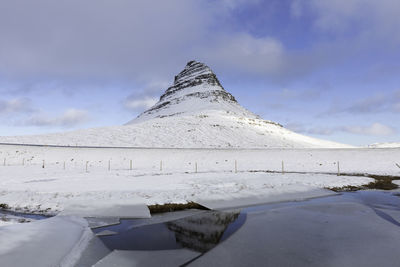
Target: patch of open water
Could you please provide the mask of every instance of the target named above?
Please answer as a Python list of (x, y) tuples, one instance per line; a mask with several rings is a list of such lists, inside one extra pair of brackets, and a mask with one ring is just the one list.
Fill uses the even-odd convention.
[(237, 210), (224, 212), (214, 211), (209, 211), (175, 220), (161, 223), (151, 224), (135, 227), (135, 220), (130, 220), (122, 219), (120, 224), (92, 229), (94, 233), (100, 233), (106, 230), (117, 233), (113, 235), (98, 236), (102, 242), (111, 250), (166, 250), (186, 248), (203, 253), (211, 249), (237, 231), (244, 223), (246, 219), (246, 214)]
[(12, 211), (1, 209), (0, 210), (0, 216), (13, 216), (27, 219), (40, 220), (48, 218), (52, 216), (49, 216), (38, 214), (33, 214), (20, 212)]
[(322, 204), (348, 202), (354, 202), (362, 204), (369, 207), (375, 211), (375, 213), (383, 219), (395, 225), (400, 226), (400, 222), (395, 219), (385, 212), (385, 210), (400, 210), (400, 198), (391, 192), (377, 191), (359, 191), (355, 192), (345, 192), (340, 195), (299, 201), (286, 202), (252, 206), (238, 210), (214, 211), (208, 211), (178, 219), (165, 222), (138, 226), (137, 223), (143, 220), (121, 219), (120, 224), (92, 229), (94, 233), (100, 233), (107, 230), (116, 233), (98, 237), (111, 250), (165, 250), (186, 248), (199, 252), (204, 253), (213, 248), (233, 234), (244, 224), (249, 213), (266, 211), (278, 208), (301, 206), (305, 206), (315, 204)]

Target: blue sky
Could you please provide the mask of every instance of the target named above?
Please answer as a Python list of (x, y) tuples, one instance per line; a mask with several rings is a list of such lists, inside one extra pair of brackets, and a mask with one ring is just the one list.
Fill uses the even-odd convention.
[(217, 75), (224, 87), (234, 95), (242, 105), (269, 120), (276, 121), (297, 132), (316, 137), (357, 145), (365, 145), (377, 142), (400, 142), (400, 34), (400, 2), (396, 0), (269, 0), (243, 0), (205, 1), (176, 0), (166, 1), (90, 0), (84, 1), (16, 0), (0, 2), (0, 135), (18, 135), (65, 131), (83, 128), (124, 124), (154, 103), (162, 92), (172, 83), (174, 77), (189, 60), (196, 59), (209, 65)]

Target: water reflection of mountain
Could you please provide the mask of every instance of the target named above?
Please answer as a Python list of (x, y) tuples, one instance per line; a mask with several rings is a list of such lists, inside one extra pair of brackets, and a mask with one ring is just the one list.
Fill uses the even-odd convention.
[(184, 247), (192, 249), (201, 252), (205, 252), (211, 249), (219, 243), (224, 233), (230, 224), (234, 222), (238, 219), (240, 213), (239, 211), (231, 212), (225, 212), (212, 211), (174, 221), (166, 223), (169, 230), (173, 231), (175, 233), (176, 241)]

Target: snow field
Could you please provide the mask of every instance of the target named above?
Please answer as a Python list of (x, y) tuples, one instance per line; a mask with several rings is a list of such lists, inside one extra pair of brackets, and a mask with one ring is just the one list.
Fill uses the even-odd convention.
[[(15, 209), (22, 209), (52, 213), (57, 213), (72, 203), (94, 203), (99, 202), (141, 204), (183, 203), (191, 201), (223, 199), (226, 201), (263, 196), (270, 202), (279, 199), (281, 195), (290, 194), (295, 198), (297, 193), (304, 197), (307, 192), (326, 187), (339, 187), (349, 185), (359, 186), (374, 181), (367, 177), (337, 176), (337, 164), (339, 160), (341, 173), (347, 173), (391, 175), (400, 175), (400, 170), (395, 164), (395, 160), (400, 158), (400, 150), (392, 149), (319, 149), (229, 150), (201, 149), (129, 149), (13, 146), (5, 145), (0, 147), (0, 158), (6, 158), (6, 166), (0, 165), (0, 203), (4, 203)], [(284, 174), (280, 173), (284, 161)], [(275, 171), (278, 173), (268, 173), (264, 171)], [(129, 169), (132, 158), (132, 170)], [(303, 174), (290, 172), (308, 172)], [(46, 163), (43, 169), (43, 159)], [(107, 168), (110, 160), (110, 170)], [(235, 161), (237, 168), (235, 173)]]
[(70, 173), (93, 172), (106, 174), (110, 171), (128, 171), (133, 170), (127, 174), (139, 175), (152, 175), (172, 173), (196, 173), (196, 165), (198, 173), (217, 172), (252, 171), (256, 170), (281, 172), (283, 167), (285, 172), (308, 172), (337, 173), (339, 164), (339, 172), (344, 173), (390, 175), (400, 175), (400, 168), (395, 164), (400, 164), (400, 149), (369, 149), (365, 148), (349, 149), (143, 149), (121, 148), (93, 148), (33, 146), (0, 145), (0, 171), (2, 175), (6, 174), (8, 169), (3, 167), (12, 167), (13, 175), (23, 176), (32, 171), (43, 173), (41, 179), (45, 177), (48, 170)]
[[(351, 146), (305, 136), (288, 130), (272, 122), (256, 118), (246, 117), (241, 114), (236, 114), (231, 110), (203, 110), (196, 112), (186, 112), (177, 116), (170, 116), (145, 120), (137, 119), (127, 125), (96, 128), (42, 135), (0, 137), (0, 143), (31, 144), (73, 146), (127, 147), (166, 148), (174, 147), (179, 148), (322, 148), (351, 148)], [(190, 103), (183, 110), (194, 105), (206, 105), (199, 99), (192, 100), (199, 103)], [(179, 103), (180, 108), (183, 103)]]

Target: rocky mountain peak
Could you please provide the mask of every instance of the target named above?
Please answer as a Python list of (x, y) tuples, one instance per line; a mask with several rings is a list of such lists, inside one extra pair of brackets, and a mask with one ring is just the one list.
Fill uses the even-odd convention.
[(224, 89), (214, 72), (206, 64), (193, 60), (188, 62), (183, 70), (179, 74), (175, 76), (173, 85), (169, 87), (161, 97), (158, 103), (140, 115), (132, 122), (150, 118), (163, 117), (208, 110), (220, 110), (243, 114), (254, 118), (255, 115), (241, 107), (237, 102), (233, 95), (232, 95)]
[[(213, 90), (217, 90), (221, 91), (226, 92), (220, 83), (217, 77), (211, 69), (207, 65), (193, 60), (188, 62), (183, 70), (179, 74), (175, 76), (174, 83), (172, 86), (167, 89), (165, 93), (161, 96), (160, 101), (161, 101), (187, 88), (196, 87), (203, 87), (197, 89), (200, 91), (210, 91), (208, 87), (212, 87)], [(236, 101), (233, 96), (229, 94), (232, 101)]]
[(174, 83), (174, 85), (190, 80), (198, 80), (206, 78), (213, 78), (215, 82), (219, 82), (212, 70), (206, 65), (202, 63), (192, 60), (187, 63), (184, 69), (179, 74), (175, 76)]

